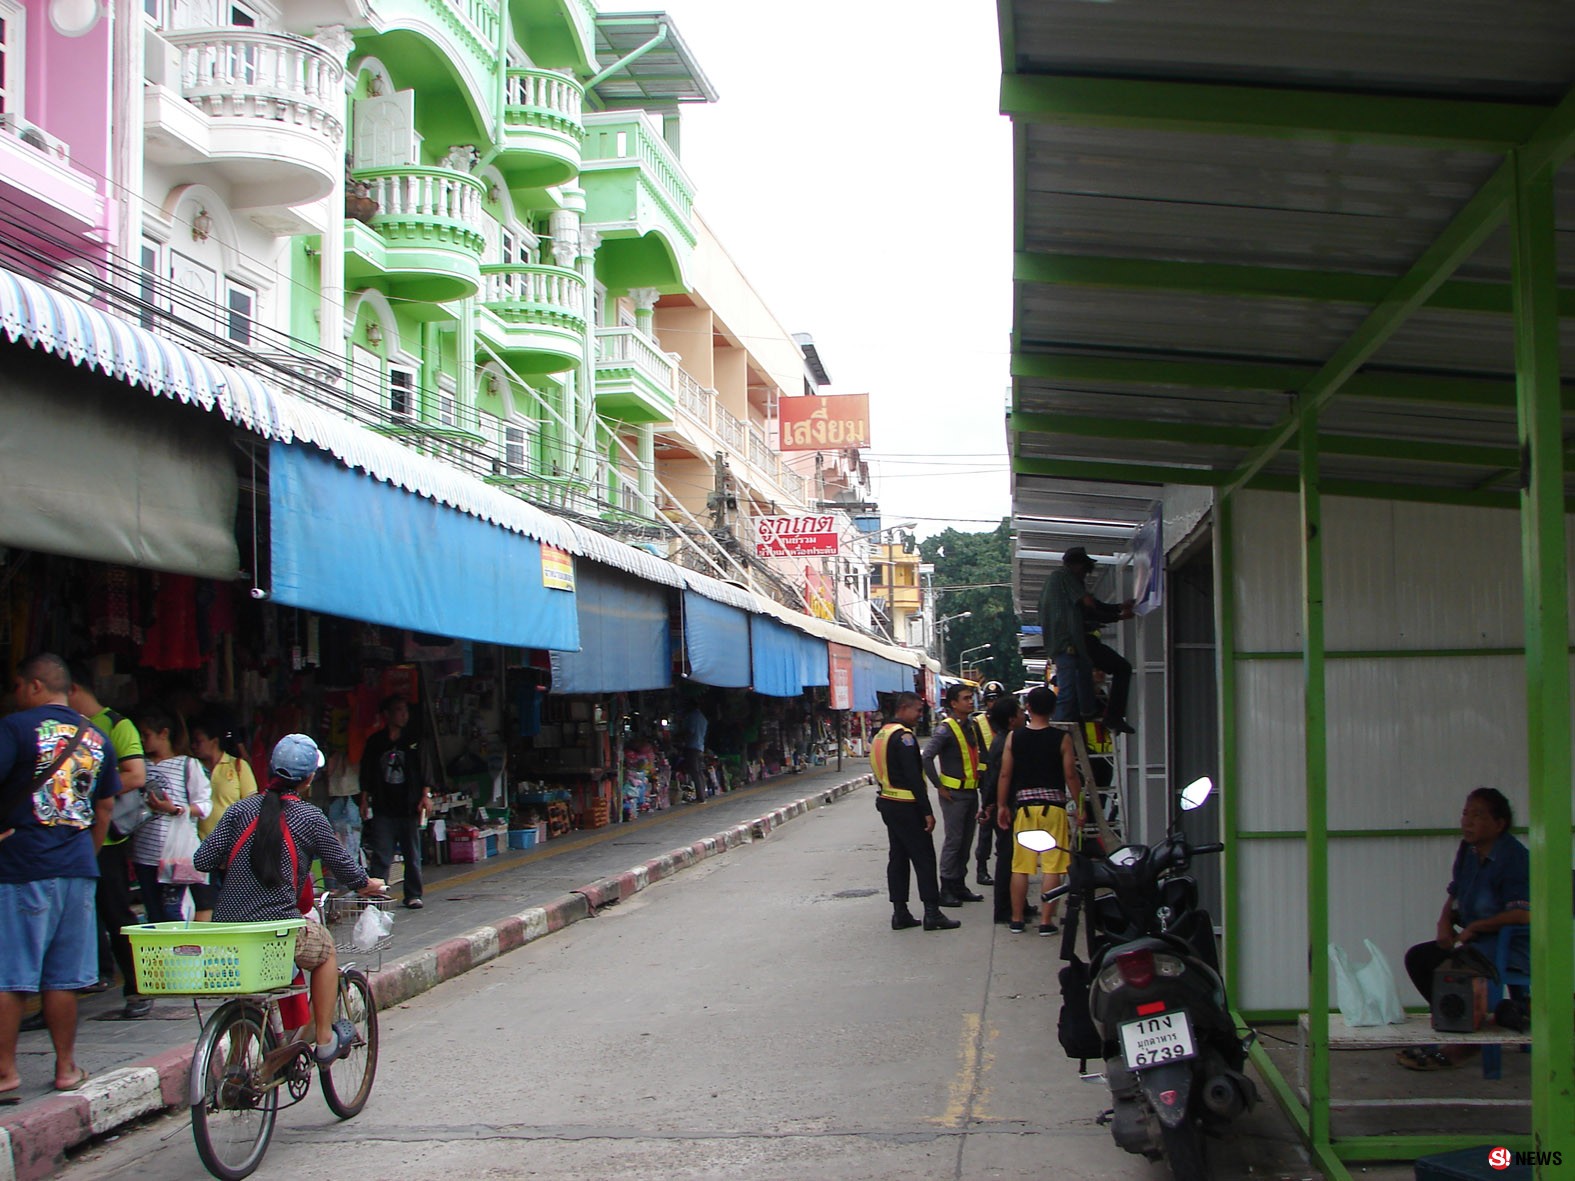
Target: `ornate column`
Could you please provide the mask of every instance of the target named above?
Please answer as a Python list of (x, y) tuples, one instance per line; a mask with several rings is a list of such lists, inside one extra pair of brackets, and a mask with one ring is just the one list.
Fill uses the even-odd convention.
[(638, 489), (642, 514), (655, 516), (655, 460), (654, 455), (655, 425), (650, 423), (642, 423), (637, 428), (637, 445)]
[(636, 328), (647, 336), (654, 338), (654, 307), (661, 294), (655, 287), (640, 287), (630, 288), (628, 293), (635, 306)]
[[(325, 198), (326, 208), (319, 260), (320, 276), (319, 331), (321, 348), (342, 366), (346, 364), (344, 309), (346, 299), (344, 258), (345, 242), (345, 178), (342, 170), (336, 170), (333, 191)], [(344, 25), (320, 25), (312, 39), (330, 53), (342, 66), (346, 65), (355, 42)], [(349, 95), (354, 90), (354, 79), (347, 70), (344, 77), (345, 100), (341, 115), (344, 138), (348, 138), (351, 110)]]

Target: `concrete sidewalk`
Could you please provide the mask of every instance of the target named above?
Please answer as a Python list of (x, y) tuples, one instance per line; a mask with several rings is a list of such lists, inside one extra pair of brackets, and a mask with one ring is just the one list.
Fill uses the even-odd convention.
[[(512, 853), (475, 865), (432, 867), (427, 876), (425, 910), (396, 910), (394, 941), (372, 983), (381, 1007), (392, 1006), (595, 912), (718, 852), (764, 837), (776, 826), (869, 782), (858, 761), (808, 774), (784, 776), (694, 805), (681, 806), (623, 825), (573, 834), (531, 851)], [(81, 1090), (64, 1096), (52, 1092), (53, 1058), (47, 1032), (21, 1034), (18, 1059), (23, 1079), (23, 1103), (0, 1114), (0, 1181), (27, 1181), (48, 1175), (68, 1150), (161, 1108), (184, 1106), (191, 1050), (199, 1029), (189, 1000), (162, 999), (149, 1019), (129, 1022), (116, 1019), (122, 1004), (119, 990), (82, 999), (76, 1056), (93, 1077)]]

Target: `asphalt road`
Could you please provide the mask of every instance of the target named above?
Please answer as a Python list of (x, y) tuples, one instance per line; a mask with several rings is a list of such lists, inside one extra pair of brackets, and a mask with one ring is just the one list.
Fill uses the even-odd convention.
[[(727, 853), (383, 1014), (382, 1056), (376, 1089), (364, 1114), (343, 1125), (331, 1118), (317, 1093), (282, 1115), (261, 1175), (359, 1180), (450, 1175), (478, 1178), (730, 1178), (850, 1181), (1003, 1178), (1163, 1181), (1168, 1171), (1119, 1151), (1095, 1121), (1104, 1091), (1080, 1082), (1054, 1042), (1056, 941), (995, 927), (982, 903), (961, 910), (962, 930), (890, 932), (883, 883), (884, 837), (867, 788), (782, 827), (765, 840)], [(88, 1151), (59, 1174), (65, 1178), (202, 1178), (185, 1116), (170, 1116)], [(1315, 1177), (1272, 1109), (1260, 1111), (1251, 1132), (1224, 1146), (1215, 1163), (1220, 1179)]]

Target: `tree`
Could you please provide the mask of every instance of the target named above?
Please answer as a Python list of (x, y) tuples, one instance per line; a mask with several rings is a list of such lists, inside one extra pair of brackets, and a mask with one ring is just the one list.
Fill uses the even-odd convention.
[(1004, 518), (998, 527), (988, 532), (966, 533), (951, 528), (920, 543), (924, 561), (934, 564), (935, 610), (938, 619), (970, 611), (968, 619), (957, 619), (946, 626), (943, 663), (949, 672), (956, 672), (960, 653), (987, 643), (992, 648), (969, 658), (980, 668), (983, 679), (998, 679), (1014, 690), (1024, 683), (1026, 675), (1019, 648), (1019, 621), (1014, 608), (1011, 589), (1012, 543), (1009, 518)]

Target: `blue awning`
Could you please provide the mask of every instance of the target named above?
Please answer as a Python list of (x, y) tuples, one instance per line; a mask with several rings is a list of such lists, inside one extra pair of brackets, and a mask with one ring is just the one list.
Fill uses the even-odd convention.
[[(753, 676), (753, 686), (756, 692), (769, 696), (792, 697), (802, 694), (806, 686), (829, 681), (825, 644), (767, 616), (752, 616), (750, 622)], [(818, 674), (815, 668), (818, 658)]]
[(531, 648), (575, 650), (579, 644), (574, 592), (544, 587), (540, 543), (344, 467), (316, 450), (274, 442), (270, 447), (271, 589), (274, 601), (291, 606), (456, 638)]
[(688, 590), (683, 593), (683, 619), (685, 656), (691, 678), (702, 683), (724, 688), (747, 688), (752, 682), (749, 615), (743, 611), (724, 605)]
[(878, 678), (878, 668), (879, 658), (870, 653), (855, 649), (852, 653), (853, 665), (853, 691), (852, 710), (870, 712), (880, 709), (877, 693), (879, 689)]
[(671, 686), (671, 641), (667, 589), (587, 563), (579, 563), (576, 572), (576, 600), (581, 651), (551, 653), (553, 694), (630, 692)]

